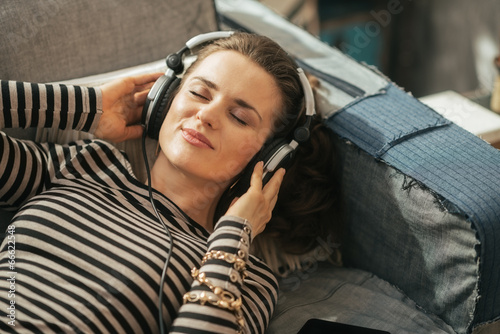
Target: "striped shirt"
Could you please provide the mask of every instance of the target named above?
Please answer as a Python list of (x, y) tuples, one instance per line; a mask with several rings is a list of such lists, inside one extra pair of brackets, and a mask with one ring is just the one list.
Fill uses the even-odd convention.
[[(199, 268), (214, 286), (219, 286), (241, 299), (246, 332), (262, 333), (267, 326), (277, 301), (277, 282), (268, 266), (249, 254), (250, 235), (247, 222), (237, 217), (222, 217), (211, 234), (187, 216), (171, 201), (160, 193), (153, 190), (156, 205), (172, 236), (171, 241), (156, 216), (149, 201), (148, 188), (135, 178), (125, 155), (107, 142), (99, 140), (84, 140), (64, 145), (17, 140), (0, 131), (0, 208), (20, 209), (9, 226), (0, 249), (0, 332), (27, 333), (153, 333), (159, 332), (158, 307), (160, 277), (168, 250), (172, 250), (163, 290), (163, 322), (171, 333), (234, 333), (238, 329), (237, 318), (233, 311), (206, 303), (190, 302), (183, 304), (183, 296), (188, 292), (196, 296), (210, 288), (191, 277), (191, 268)], [(46, 85), (1, 81), (0, 100), (1, 105), (0, 128), (48, 127), (93, 132), (100, 117), (101, 96), (98, 89), (60, 85)], [(247, 264), (248, 277), (243, 278), (230, 262), (219, 259), (209, 259), (202, 264), (202, 258), (208, 252), (218, 250), (234, 254), (242, 253)]]

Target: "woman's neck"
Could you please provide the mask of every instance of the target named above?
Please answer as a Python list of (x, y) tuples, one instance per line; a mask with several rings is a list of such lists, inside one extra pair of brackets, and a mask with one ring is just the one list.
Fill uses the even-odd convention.
[(210, 233), (213, 229), (213, 220), (217, 204), (226, 186), (214, 181), (202, 179), (190, 174), (187, 174), (170, 163), (166, 157), (160, 153), (151, 171), (152, 187), (167, 197), (183, 210), (189, 217), (205, 228)]

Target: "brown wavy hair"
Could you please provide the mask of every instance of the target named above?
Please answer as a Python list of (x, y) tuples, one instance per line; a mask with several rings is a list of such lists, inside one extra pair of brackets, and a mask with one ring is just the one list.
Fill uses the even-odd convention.
[[(336, 154), (332, 142), (332, 132), (322, 121), (321, 115), (317, 114), (310, 127), (311, 135), (308, 141), (299, 145), (293, 164), (288, 169), (283, 181), (273, 215), (264, 232), (257, 236), (253, 243), (254, 252), (265, 260), (275, 272), (290, 269), (301, 268), (301, 255), (307, 255), (319, 247), (337, 244), (340, 240), (341, 226), (338, 211), (338, 196), (339, 188), (335, 175)], [(277, 43), (264, 36), (237, 32), (229, 38), (217, 40), (200, 50), (196, 62), (188, 69), (188, 73), (201, 61), (216, 51), (231, 50), (239, 52), (260, 66), (274, 77), (282, 95), (282, 110), (278, 111), (274, 122), (273, 137), (293, 137), (293, 130), (297, 124), (305, 124), (305, 110), (303, 89), (297, 71), (297, 65)], [(215, 220), (225, 213), (232, 198), (220, 200), (219, 207), (223, 209), (216, 215)], [(323, 249), (339, 263), (339, 250), (335, 248)], [(318, 85), (318, 81), (310, 78), (313, 88)]]

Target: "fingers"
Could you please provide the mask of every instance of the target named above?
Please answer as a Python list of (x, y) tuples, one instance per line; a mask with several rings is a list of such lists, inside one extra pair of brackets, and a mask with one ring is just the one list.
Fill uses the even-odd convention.
[(262, 232), (271, 218), (273, 210), (277, 202), (279, 189), (281, 185), (285, 172), (282, 168), (278, 170), (264, 187), (262, 186), (263, 162), (260, 162), (255, 165), (251, 178), (250, 187), (247, 192), (240, 197), (234, 199), (226, 214), (241, 217), (247, 219), (252, 226), (253, 234), (255, 236)]
[(262, 186), (263, 166), (263, 162), (259, 161), (254, 168), (254, 171), (252, 175), (250, 184), (250, 188), (253, 188), (257, 191), (261, 192), (267, 202), (270, 204), (271, 210), (275, 205), (277, 201), (279, 190), (285, 174), (285, 169), (281, 168), (277, 171), (273, 175), (266, 185)]
[(278, 191), (286, 171), (282, 168), (275, 172), (267, 184), (263, 186), (262, 182), (263, 174), (263, 166), (264, 164), (262, 160), (255, 165), (254, 170), (251, 177), (250, 186), (260, 190), (264, 190), (264, 194), (267, 192), (271, 194)]
[(140, 106), (144, 105), (145, 102), (147, 98), (149, 91), (150, 86), (147, 90), (139, 91), (141, 92), (136, 93), (134, 97), (134, 101), (136, 105)]
[(250, 182), (250, 188), (254, 187), (255, 189), (262, 190), (262, 185), (263, 165), (263, 161), (259, 161), (254, 167)]
[(136, 85), (134, 97), (134, 102), (139, 106), (143, 106), (147, 98), (149, 92), (155, 82), (162, 73), (155, 73), (153, 74), (145, 75), (132, 78)]
[(163, 73), (149, 73), (147, 74), (139, 75), (132, 77), (131, 78), (135, 85), (138, 86), (147, 84), (151, 83), (151, 84), (155, 82), (159, 77), (163, 75)]
[(148, 94), (155, 81), (163, 74), (161, 73), (150, 73), (124, 78), (120, 78), (100, 86), (102, 94), (102, 108), (103, 112), (101, 119), (95, 132), (96, 136), (115, 142), (125, 141), (124, 140), (137, 138), (141, 136), (143, 131), (142, 126), (136, 124), (141, 120), (142, 109)]
[(264, 186), (263, 193), (265, 197), (269, 202), (273, 209), (277, 201), (279, 192), (285, 173), (285, 169), (281, 168), (277, 171), (276, 171), (272, 177), (266, 185)]
[(230, 205), (228, 206), (230, 207), (234, 205), (240, 197), (237, 197), (233, 198), (233, 199)]
[(136, 139), (141, 137), (142, 136), (143, 128), (141, 125), (132, 125), (134, 126), (130, 126), (126, 127), (125, 136), (125, 137), (123, 140), (119, 140), (122, 141), (132, 139)]

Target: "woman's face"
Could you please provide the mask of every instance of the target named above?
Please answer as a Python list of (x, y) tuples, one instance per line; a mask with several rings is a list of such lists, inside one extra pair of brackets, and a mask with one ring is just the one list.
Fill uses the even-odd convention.
[(171, 105), (161, 129), (159, 139), (162, 151), (169, 163), (189, 176), (220, 183), (227, 183), (240, 173), (261, 147), (270, 134), (274, 117), (281, 106), (281, 95), (273, 77), (258, 65), (236, 51), (217, 51), (206, 58), (186, 77)]

